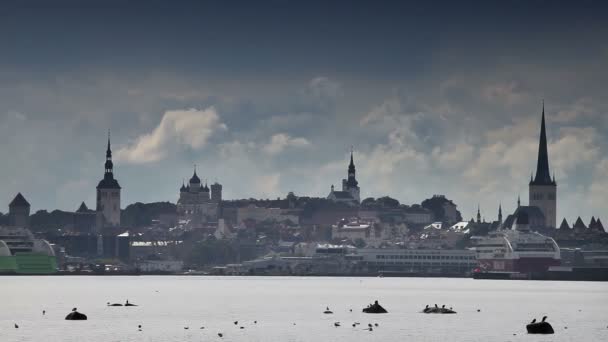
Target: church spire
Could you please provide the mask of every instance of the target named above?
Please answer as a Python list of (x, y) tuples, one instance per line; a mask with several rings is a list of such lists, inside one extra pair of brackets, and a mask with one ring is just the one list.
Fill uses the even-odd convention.
[(480, 206), (478, 203), (477, 219), (477, 223), (481, 223), (481, 215), (480, 210)]
[(545, 120), (544, 101), (543, 99), (542, 111), (541, 128), (539, 141), (538, 158), (537, 162), (536, 175), (534, 179), (531, 183), (535, 185), (555, 185), (552, 181), (549, 166), (548, 153), (547, 146), (546, 127)]
[(352, 174), (354, 175), (355, 171), (355, 168), (353, 156), (353, 147), (351, 146), (350, 160), (349, 169), (348, 167), (349, 175)]
[(111, 149), (110, 130), (108, 130), (108, 137), (106, 154), (105, 171), (106, 174), (112, 174), (113, 170), (112, 153)]
[(111, 160), (112, 156), (111, 147), (111, 134), (109, 129), (108, 131), (108, 138), (107, 145), (106, 156), (106, 160)]
[(519, 208), (521, 204), (521, 200), (519, 195), (518, 194), (517, 207)]

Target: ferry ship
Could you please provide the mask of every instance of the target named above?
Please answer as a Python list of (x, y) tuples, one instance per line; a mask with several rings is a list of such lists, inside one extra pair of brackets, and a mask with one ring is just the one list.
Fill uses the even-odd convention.
[(22, 227), (0, 227), (0, 274), (51, 274), (57, 272), (57, 264), (55, 254), (51, 246), (46, 240), (34, 239), (33, 235), (30, 230)]
[(475, 250), (479, 267), (478, 272), (504, 272), (523, 273), (544, 272), (553, 266), (559, 266), (561, 262), (560, 250), (555, 240), (550, 237), (545, 236), (537, 232), (530, 231), (529, 227), (528, 216), (523, 212), (518, 215), (516, 224), (514, 229), (505, 229), (490, 233), (487, 237), (481, 239), (476, 242)]

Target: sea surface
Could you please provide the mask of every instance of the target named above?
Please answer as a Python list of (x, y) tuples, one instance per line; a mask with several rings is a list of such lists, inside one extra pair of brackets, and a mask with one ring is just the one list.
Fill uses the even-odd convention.
[[(100, 341), (262, 341), (266, 342), (307, 341), (602, 341), (608, 341), (608, 283), (584, 282), (514, 281), (432, 278), (342, 278), (296, 277), (123, 276), (16, 276), (2, 276), (0, 280), (0, 341)], [(534, 318), (541, 319), (545, 314), (555, 330), (555, 335), (526, 335), (525, 325)], [(419, 313), (427, 303), (450, 306), (459, 313), (453, 315), (436, 315)], [(377, 299), (390, 313), (382, 315), (363, 314), (360, 309)], [(65, 321), (64, 317), (75, 307), (89, 317), (88, 321)], [(106, 307), (107, 302), (124, 303), (127, 299), (138, 307)], [(333, 311), (332, 315), (322, 314), (327, 306)], [(370, 323), (374, 325), (373, 331), (365, 330)], [(361, 324), (351, 327), (355, 321)]]

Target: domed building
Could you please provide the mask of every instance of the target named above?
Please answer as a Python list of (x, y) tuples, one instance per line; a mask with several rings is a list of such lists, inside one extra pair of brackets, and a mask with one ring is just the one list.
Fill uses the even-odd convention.
[(212, 222), (217, 222), (219, 214), (219, 208), (222, 198), (222, 185), (216, 182), (209, 187), (206, 183), (203, 185), (195, 169), (193, 175), (190, 179), (187, 185), (183, 183), (180, 189), (180, 193), (177, 205), (178, 220), (187, 222), (191, 225)]

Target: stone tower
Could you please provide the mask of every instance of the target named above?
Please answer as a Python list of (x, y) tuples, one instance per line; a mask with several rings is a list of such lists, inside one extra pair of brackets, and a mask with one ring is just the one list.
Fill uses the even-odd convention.
[(350, 163), (348, 169), (348, 175), (347, 179), (342, 179), (342, 191), (349, 192), (353, 199), (360, 203), (360, 189), (358, 185), (358, 181), (356, 179), (356, 170), (355, 168), (352, 149), (351, 148)]
[(104, 178), (99, 183), (97, 187), (97, 204), (96, 208), (97, 214), (97, 228), (100, 229), (104, 227), (115, 227), (120, 226), (121, 209), (120, 205), (121, 187), (113, 175), (113, 165), (110, 138), (109, 133), (106, 153), (106, 157)]
[(25, 199), (21, 193), (18, 193), (13, 200), (9, 204), (9, 226), (29, 228), (29, 224), (30, 206), (29, 202)]
[(555, 177), (551, 178), (549, 166), (549, 162), (545, 122), (544, 102), (543, 104), (541, 126), (536, 174), (531, 180), (529, 184), (529, 205), (538, 207), (543, 213), (545, 217), (546, 227), (556, 228), (557, 191), (557, 185), (555, 181)]
[(217, 182), (216, 182), (210, 186), (211, 190), (211, 201), (216, 203), (220, 203), (222, 200), (222, 185)]

